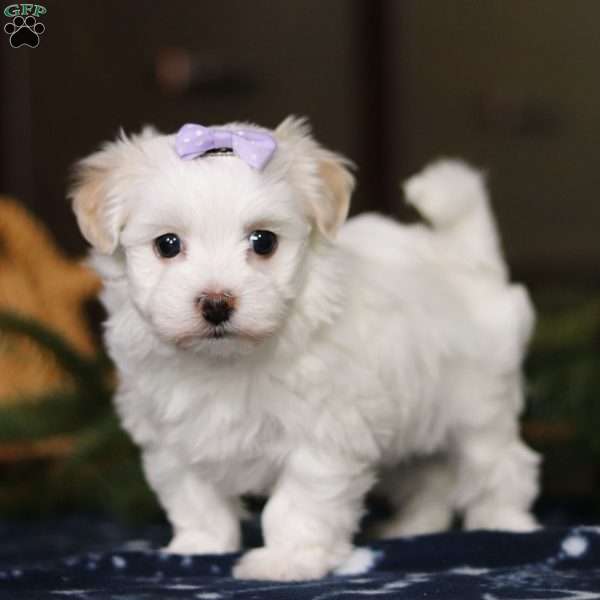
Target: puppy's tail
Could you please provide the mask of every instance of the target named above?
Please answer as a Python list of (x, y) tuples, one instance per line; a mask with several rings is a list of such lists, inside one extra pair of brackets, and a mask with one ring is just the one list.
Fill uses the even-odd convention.
[(484, 175), (463, 161), (451, 159), (443, 159), (430, 164), (424, 170), (408, 179), (402, 186), (408, 203), (414, 206), (417, 210), (431, 225), (431, 234), (436, 237), (442, 247), (441, 252), (451, 260), (479, 268), (484, 268), (490, 275), (494, 275), (506, 280), (506, 266), (503, 258), (499, 237), (492, 213)]

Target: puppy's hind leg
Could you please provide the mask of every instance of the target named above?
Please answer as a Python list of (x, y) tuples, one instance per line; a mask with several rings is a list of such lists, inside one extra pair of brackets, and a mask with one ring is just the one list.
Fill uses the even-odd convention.
[(529, 531), (537, 527), (537, 522), (529, 511), (538, 491), (539, 457), (520, 440), (516, 408), (521, 406), (521, 383), (518, 373), (490, 379), (486, 385), (479, 376), (479, 382), (473, 382), (473, 389), (479, 394), (487, 390), (488, 398), (482, 398), (478, 410), (471, 400), (469, 413), (464, 413), (462, 423), (453, 434), (453, 456), (457, 461), (458, 477), (456, 481), (455, 503), (464, 515), (464, 525), (466, 529), (495, 529), (515, 531)]
[(433, 533), (447, 530), (451, 525), (453, 517), (452, 501), (455, 475), (451, 464), (445, 457), (436, 455), (412, 460), (405, 464), (382, 472), (380, 482), (375, 491), (382, 493), (391, 504), (395, 512), (389, 520), (375, 526), (369, 533), (376, 537), (389, 538)]

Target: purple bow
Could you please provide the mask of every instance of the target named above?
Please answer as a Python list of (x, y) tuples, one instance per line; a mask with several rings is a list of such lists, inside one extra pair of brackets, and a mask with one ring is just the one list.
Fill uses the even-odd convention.
[(277, 146), (275, 139), (269, 134), (261, 131), (248, 129), (239, 129), (231, 130), (219, 128), (209, 128), (196, 124), (188, 123), (181, 127), (176, 136), (175, 143), (176, 151), (180, 158), (187, 160), (193, 159), (205, 154), (211, 150), (224, 148), (231, 149), (233, 153), (254, 169), (262, 170), (271, 158)]

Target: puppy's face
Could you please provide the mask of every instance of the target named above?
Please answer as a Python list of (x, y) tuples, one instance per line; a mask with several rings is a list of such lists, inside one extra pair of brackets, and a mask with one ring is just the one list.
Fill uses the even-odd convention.
[(148, 324), (160, 338), (181, 348), (222, 356), (246, 352), (279, 331), (303, 282), (303, 263), (319, 236), (332, 236), (346, 217), (353, 180), (340, 158), (316, 145), (302, 122), (288, 118), (273, 134), (279, 143), (273, 157), (264, 170), (256, 170), (234, 155), (206, 155), (193, 160), (181, 160), (174, 150), (174, 137), (147, 132), (137, 137), (117, 141), (80, 163), (78, 181), (71, 195), (82, 232), (98, 251), (108, 253), (123, 252), (130, 299)]
[(218, 156), (201, 158), (194, 161), (162, 160), (151, 169), (143, 182), (130, 188), (130, 210), (121, 235), (121, 244), (125, 251), (131, 297), (137, 308), (161, 337), (185, 348), (240, 349), (269, 336), (276, 330), (285, 316), (287, 303), (294, 296), (294, 286), (308, 243), (310, 227), (297, 202), (293, 190), (286, 181), (270, 181), (235, 157)]

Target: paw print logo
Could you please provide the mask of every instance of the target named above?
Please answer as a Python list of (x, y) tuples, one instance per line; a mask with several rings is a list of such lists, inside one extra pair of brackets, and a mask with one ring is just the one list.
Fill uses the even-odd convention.
[(21, 16), (15, 16), (12, 21), (8, 23), (4, 26), (4, 30), (10, 37), (10, 45), (15, 48), (25, 45), (35, 49), (39, 44), (39, 36), (45, 32), (45, 26), (33, 16), (30, 15), (25, 18)]

